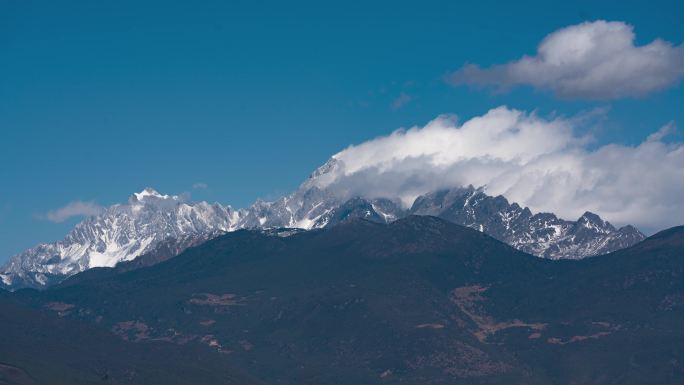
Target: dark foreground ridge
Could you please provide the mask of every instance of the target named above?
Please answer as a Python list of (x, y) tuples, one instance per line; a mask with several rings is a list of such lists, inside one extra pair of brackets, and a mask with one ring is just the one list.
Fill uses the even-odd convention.
[(244, 384), (531, 384), (684, 384), (684, 227), (663, 231), (639, 244), (608, 255), (576, 261), (551, 261), (527, 255), (480, 232), (433, 217), (411, 216), (386, 225), (357, 219), (329, 228), (282, 237), (255, 231), (241, 230), (216, 238), (159, 264), (128, 271), (110, 271), (74, 278), (46, 291), (0, 292), (0, 384), (155, 384), (159, 383)]

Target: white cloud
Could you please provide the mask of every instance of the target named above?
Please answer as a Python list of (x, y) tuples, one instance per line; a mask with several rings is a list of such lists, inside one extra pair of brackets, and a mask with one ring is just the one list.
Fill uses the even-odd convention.
[(195, 189), (207, 189), (208, 187), (209, 186), (205, 183), (200, 182), (193, 184), (192, 188)]
[(684, 76), (684, 44), (676, 46), (659, 38), (643, 46), (635, 46), (635, 36), (632, 26), (621, 22), (594, 21), (566, 27), (550, 34), (539, 44), (536, 56), (525, 56), (508, 64), (496, 65), (484, 69), (472, 64), (463, 67), (448, 77), (452, 84), (465, 84), (491, 86), (505, 89), (518, 85), (529, 85), (539, 89), (549, 90), (562, 97), (571, 98), (610, 99), (641, 96), (676, 85)]
[(43, 217), (50, 221), (59, 223), (73, 217), (88, 216), (99, 215), (104, 209), (103, 207), (93, 202), (74, 201), (67, 204), (66, 206), (47, 212)]
[(648, 231), (684, 223), (684, 147), (681, 143), (667, 144), (661, 141), (667, 130), (662, 129), (637, 146), (612, 144), (593, 149), (589, 138), (577, 135), (579, 126), (587, 123), (580, 119), (555, 118), (548, 119), (504, 107), (499, 107), (459, 125), (453, 116), (441, 116), (424, 126), (399, 131), (346, 149), (334, 156), (337, 162), (331, 171), (316, 178), (315, 183), (322, 187), (331, 187), (345, 197), (357, 196), (398, 198), (407, 206), (419, 195), (439, 189), (466, 185), (485, 186), (488, 194), (502, 194), (510, 200), (528, 206), (534, 211), (550, 211), (570, 219), (577, 218), (585, 211), (593, 211), (618, 224), (632, 223)]

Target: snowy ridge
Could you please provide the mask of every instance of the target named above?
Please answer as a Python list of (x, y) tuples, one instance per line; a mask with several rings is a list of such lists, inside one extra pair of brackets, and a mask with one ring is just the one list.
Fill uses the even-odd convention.
[(417, 197), (410, 208), (404, 207), (401, 202), (379, 197), (351, 197), (328, 186), (330, 175), (340, 171), (340, 162), (333, 158), (317, 170), (294, 192), (273, 202), (259, 200), (246, 209), (234, 210), (229, 206), (204, 202), (186, 202), (178, 196), (164, 195), (150, 188), (133, 194), (126, 203), (111, 206), (99, 215), (86, 218), (58, 242), (39, 245), (12, 257), (0, 271), (1, 286), (13, 289), (24, 287), (44, 287), (93, 267), (111, 267), (149, 253), (156, 263), (161, 256), (170, 257), (190, 247), (224, 233), (244, 228), (266, 230), (288, 228), (309, 230), (333, 225), (355, 218), (362, 218), (382, 223), (388, 223), (409, 215), (428, 215), (435, 216), (481, 231), (518, 249), (537, 256), (554, 259), (567, 258), (576, 259), (606, 253), (630, 246), (644, 239), (644, 235), (630, 225), (617, 229), (594, 214), (586, 213), (575, 222), (561, 219), (550, 213), (533, 213), (515, 203), (509, 203), (503, 196), (491, 197), (481, 188), (468, 187), (437, 191)]
[(411, 214), (424, 215), (433, 215), (481, 231), (518, 249), (537, 256), (555, 259), (579, 259), (590, 256), (604, 254), (630, 246), (644, 239), (644, 235), (631, 225), (618, 229), (595, 214), (587, 212), (574, 222), (561, 219), (550, 213), (540, 213), (534, 214), (527, 208), (523, 208), (515, 203), (510, 204), (503, 196), (492, 197), (484, 193), (483, 189), (470, 187), (440, 191), (419, 197), (410, 210)]

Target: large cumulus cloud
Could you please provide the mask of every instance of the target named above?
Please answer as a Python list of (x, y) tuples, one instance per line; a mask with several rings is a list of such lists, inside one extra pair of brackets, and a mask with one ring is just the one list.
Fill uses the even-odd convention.
[(439, 189), (466, 185), (485, 186), (488, 194), (502, 194), (510, 200), (528, 206), (534, 211), (550, 211), (568, 218), (577, 218), (586, 210), (596, 212), (617, 224), (632, 223), (648, 231), (684, 223), (684, 145), (662, 142), (673, 125), (657, 130), (637, 146), (612, 144), (594, 148), (589, 138), (577, 134), (581, 121), (577, 119), (559, 118), (549, 119), (505, 107), (499, 107), (459, 125), (454, 116), (440, 116), (425, 126), (403, 130), (348, 148), (333, 156), (333, 168), (315, 178), (313, 182), (345, 196), (387, 197), (400, 200), (408, 206), (418, 195)]
[(465, 84), (491, 86), (503, 89), (518, 85), (529, 85), (539, 89), (549, 90), (562, 97), (572, 98), (611, 99), (642, 96), (675, 85), (684, 77), (684, 45), (675, 46), (667, 41), (657, 39), (643, 46), (635, 46), (635, 35), (632, 26), (621, 22), (596, 21), (570, 26), (551, 33), (540, 43), (535, 56), (524, 56), (518, 60), (505, 64), (484, 68), (471, 64), (467, 65), (450, 75), (449, 80), (454, 84)]

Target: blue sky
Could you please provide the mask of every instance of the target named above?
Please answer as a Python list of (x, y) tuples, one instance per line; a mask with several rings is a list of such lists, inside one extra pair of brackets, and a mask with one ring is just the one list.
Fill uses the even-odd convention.
[[(578, 1), (559, 4), (546, 1), (514, 2), (375, 2), (285, 3), (257, 1), (231, 2), (58, 2), (0, 1), (0, 248), (0, 262), (37, 243), (58, 240), (78, 221), (78, 217), (58, 224), (43, 219), (44, 213), (75, 200), (94, 201), (104, 206), (123, 201), (132, 193), (150, 185), (164, 193), (190, 192), (193, 198), (244, 207), (259, 197), (274, 198), (295, 189), (310, 172), (344, 147), (390, 133), (397, 128), (424, 124), (443, 113), (456, 113), (463, 121), (501, 105), (550, 116), (557, 114), (569, 116), (599, 108), (608, 111), (595, 133), (596, 146), (611, 143), (634, 145), (668, 122), (684, 123), (684, 88), (676, 86), (644, 96), (601, 101), (558, 98), (551, 93), (523, 86), (504, 93), (447, 84), (443, 77), (470, 62), (484, 67), (534, 54), (541, 38), (562, 27), (598, 19), (622, 21), (634, 26), (638, 45), (660, 38), (678, 45), (683, 41), (682, 4), (677, 2), (612, 2)], [(199, 182), (209, 187), (192, 189)]]

